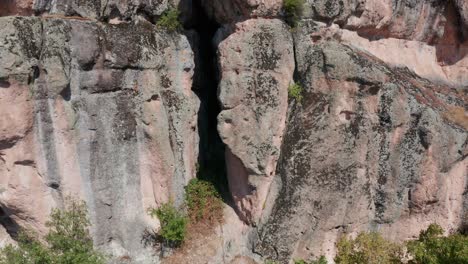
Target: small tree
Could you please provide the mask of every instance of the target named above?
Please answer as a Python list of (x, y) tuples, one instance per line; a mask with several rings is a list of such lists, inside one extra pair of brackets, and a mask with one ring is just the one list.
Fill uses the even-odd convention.
[(297, 102), (301, 102), (301, 101), (303, 98), (302, 94), (303, 90), (303, 89), (299, 84), (295, 83), (292, 83), (288, 88), (288, 95), (290, 98), (294, 98)]
[(461, 264), (468, 263), (468, 237), (463, 235), (457, 234), (451, 235), (447, 237), (443, 237), (443, 230), (438, 224), (431, 224), (427, 229), (420, 232), (419, 239), (414, 241), (409, 241), (407, 244), (408, 251), (413, 258), (409, 263), (414, 264)]
[(345, 237), (341, 238), (337, 246), (337, 255), (334, 260), (338, 264), (353, 264), (357, 263), (376, 264), (392, 264), (401, 263), (402, 251), (401, 247), (397, 244), (386, 240), (377, 232), (372, 232), (368, 233), (364, 232), (358, 235), (355, 239), (349, 239)]
[(93, 249), (93, 243), (88, 231), (90, 224), (87, 215), (86, 203), (74, 200), (69, 197), (66, 200), (64, 209), (53, 209), (49, 221), (45, 224), (50, 229), (45, 238), (45, 244), (39, 241), (34, 233), (23, 230), (19, 234), (17, 247), (9, 245), (0, 251), (0, 264), (39, 264), (101, 264), (106, 263), (103, 255)]
[(284, 0), (283, 4), (283, 8), (285, 13), (285, 19), (288, 24), (292, 27), (296, 27), (301, 16), (302, 16), (303, 10), (304, 0)]
[(169, 31), (175, 31), (179, 30), (183, 27), (182, 26), (179, 20), (180, 12), (177, 8), (171, 8), (165, 12), (159, 19), (157, 22), (157, 26), (167, 29)]
[(151, 209), (150, 215), (154, 217), (155, 216), (159, 219), (161, 227), (159, 234), (163, 240), (163, 242), (171, 246), (180, 246), (184, 240), (186, 235), (187, 223), (187, 217), (183, 213), (178, 210), (170, 203), (166, 203), (156, 209)]

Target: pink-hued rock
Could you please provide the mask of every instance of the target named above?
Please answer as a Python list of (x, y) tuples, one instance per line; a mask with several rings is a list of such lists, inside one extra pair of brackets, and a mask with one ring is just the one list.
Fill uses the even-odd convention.
[(385, 38), (371, 41), (360, 36), (354, 31), (341, 29), (336, 26), (326, 26), (317, 24), (318, 30), (311, 33), (308, 37), (308, 41), (313, 42), (324, 40), (334, 40), (359, 49), (369, 53), (393, 67), (406, 67), (420, 76), (436, 83), (446, 84), (456, 87), (463, 87), (468, 85), (468, 51), (468, 42), (463, 43), (455, 42), (443, 44), (431, 45), (424, 42), (392, 38)]
[[(0, 17), (0, 112), (0, 201), (2, 217), (6, 216), (7, 231), (13, 232), (20, 227), (31, 227), (42, 234), (51, 208), (60, 207), (68, 195), (87, 201), (95, 245), (115, 257), (131, 256), (135, 263), (151, 263), (155, 261), (152, 249), (142, 246), (141, 242), (145, 231), (157, 228), (158, 222), (148, 216), (147, 209), (171, 200), (180, 205), (184, 198), (184, 187), (195, 174), (198, 150), (197, 116), (199, 100), (191, 90), (194, 70), (193, 52), (187, 39), (181, 35), (159, 31), (151, 24), (142, 20), (114, 25), (79, 20), (21, 17)], [(128, 43), (133, 41), (134, 45), (128, 50)]]
[(288, 86), (292, 81), (292, 76), (294, 69), (294, 61), (291, 35), (282, 21), (274, 19), (253, 19), (236, 24), (231, 35), (220, 31), (225, 39), (218, 44), (220, 72), (219, 97), (222, 107), (222, 111), (218, 117), (218, 129), (223, 142), (227, 145), (226, 160), (228, 171), (228, 178), (231, 194), (244, 220), (254, 223), (259, 217), (269, 189), (269, 185), (275, 174), (276, 162), (279, 156), (279, 149), (285, 125), (287, 102), (287, 92)]
[(278, 16), (282, 8), (283, 2), (282, 0), (222, 0), (218, 1), (202, 0), (202, 4), (208, 15), (220, 23), (229, 23), (242, 20), (246, 18), (259, 17), (270, 18)]
[(34, 0), (4, 0), (0, 1), (0, 16), (21, 15), (31, 15), (33, 12), (33, 4)]
[(435, 84), (418, 76), (407, 69), (390, 67), (378, 58), (349, 44), (341, 44), (336, 36), (327, 36), (322, 33), (310, 37), (321, 30), (314, 22), (307, 22), (295, 33), (297, 73), (304, 89), (302, 102), (291, 105), (277, 169), (277, 178), (272, 185), (272, 194), (265, 202), (274, 206), (262, 216), (255, 251), (266, 257), (286, 262), (292, 258), (312, 259), (316, 256), (326, 255), (330, 261), (335, 253), (335, 244), (343, 234), (356, 234), (361, 231), (380, 230), (386, 238), (398, 241), (414, 238), (432, 222), (438, 222), (446, 231), (454, 231), (466, 225), (466, 208), (464, 194), (467, 183), (468, 167), (466, 142), (468, 135), (466, 124), (467, 115), (460, 114), (455, 118), (451, 108), (464, 108), (467, 97), (454, 86)]
[(43, 225), (47, 218), (51, 207), (55, 205), (52, 193), (45, 184), (43, 176), (39, 172), (37, 168), (37, 160), (35, 153), (38, 147), (36, 143), (33, 131), (34, 115), (34, 103), (31, 97), (31, 92), (28, 86), (12, 80), (7, 87), (0, 88), (0, 110), (2, 114), (0, 118), (0, 201), (4, 213), (18, 225), (31, 228), (42, 234), (45, 230)]

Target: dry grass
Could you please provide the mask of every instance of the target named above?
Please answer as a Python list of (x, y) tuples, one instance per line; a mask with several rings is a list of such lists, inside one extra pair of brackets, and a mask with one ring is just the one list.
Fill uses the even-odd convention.
[(448, 106), (446, 112), (443, 113), (443, 117), (449, 121), (462, 127), (466, 130), (468, 130), (468, 113), (465, 109), (465, 108), (457, 106)]

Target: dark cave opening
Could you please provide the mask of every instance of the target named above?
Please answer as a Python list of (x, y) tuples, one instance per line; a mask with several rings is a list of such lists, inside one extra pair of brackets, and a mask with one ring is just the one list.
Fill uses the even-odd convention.
[(198, 128), (200, 140), (199, 149), (198, 172), (196, 177), (213, 183), (227, 204), (230, 199), (230, 195), (228, 187), (225, 160), (225, 146), (220, 137), (217, 128), (217, 116), (221, 111), (221, 107), (217, 95), (217, 91), (219, 80), (219, 73), (217, 61), (217, 48), (213, 40), (220, 25), (209, 17), (206, 13), (202, 5), (201, 0), (192, 1), (192, 13), (185, 25), (186, 29), (195, 31), (198, 35), (192, 38), (192, 45), (195, 55), (195, 71), (193, 79), (193, 90), (198, 96), (201, 103), (198, 118)]
[(6, 231), (10, 236), (11, 238), (15, 239), (18, 237), (18, 233), (20, 229), (19, 225), (11, 218), (4, 208), (0, 206), (0, 225), (4, 227)]

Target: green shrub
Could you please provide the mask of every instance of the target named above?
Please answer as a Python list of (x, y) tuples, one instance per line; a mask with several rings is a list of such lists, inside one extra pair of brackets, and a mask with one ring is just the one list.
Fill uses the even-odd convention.
[(87, 216), (87, 211), (85, 203), (81, 201), (76, 201), (67, 197), (64, 210), (54, 208), (46, 225), (50, 229), (45, 238), (45, 243), (40, 242), (32, 232), (25, 231), (21, 231), (18, 237), (18, 246), (13, 246), (9, 245), (0, 251), (0, 264), (39, 264), (97, 264), (106, 263), (103, 255), (94, 250), (92, 240), (89, 234), (88, 229), (90, 223)]
[(290, 98), (294, 98), (297, 102), (301, 102), (301, 101), (303, 97), (302, 95), (303, 89), (299, 84), (293, 83), (295, 84), (291, 84), (288, 88), (288, 94)]
[(325, 257), (324, 256), (320, 256), (320, 258), (316, 260), (309, 262), (307, 262), (301, 259), (299, 260), (294, 260), (294, 264), (326, 264), (328, 263)]
[(213, 223), (221, 220), (222, 215), (223, 205), (219, 194), (214, 185), (210, 182), (196, 178), (191, 180), (185, 188), (186, 194), (186, 201), (189, 215), (190, 219), (194, 222), (198, 222), (203, 219)]
[(286, 22), (292, 27), (296, 27), (300, 18), (302, 15), (303, 10), (304, 0), (284, 0), (283, 5), (283, 10), (284, 8)]
[(170, 203), (166, 203), (156, 209), (152, 209), (149, 214), (154, 217), (155, 216), (159, 219), (161, 227), (159, 233), (164, 242), (171, 246), (180, 246), (184, 240), (186, 235), (187, 223), (187, 217)]
[(164, 28), (170, 31), (176, 31), (181, 29), (182, 27), (181, 23), (179, 20), (180, 11), (179, 10), (175, 8), (170, 8), (172, 9), (167, 10), (159, 19), (157, 22), (157, 26)]
[(326, 264), (328, 263), (325, 257), (326, 256), (319, 256), (321, 257), (317, 260), (311, 262), (310, 264)]
[(413, 258), (409, 263), (414, 264), (457, 264), (468, 263), (468, 236), (457, 234), (451, 235), (447, 237), (443, 237), (443, 230), (438, 224), (431, 224), (427, 230), (422, 230), (417, 241), (409, 241), (407, 244), (408, 251)]
[(402, 249), (400, 245), (386, 240), (378, 233), (374, 232), (368, 233), (362, 232), (354, 239), (349, 239), (345, 237), (341, 238), (337, 246), (337, 255), (334, 260), (338, 264), (353, 264), (357, 263), (376, 264), (386, 264), (401, 263)]

